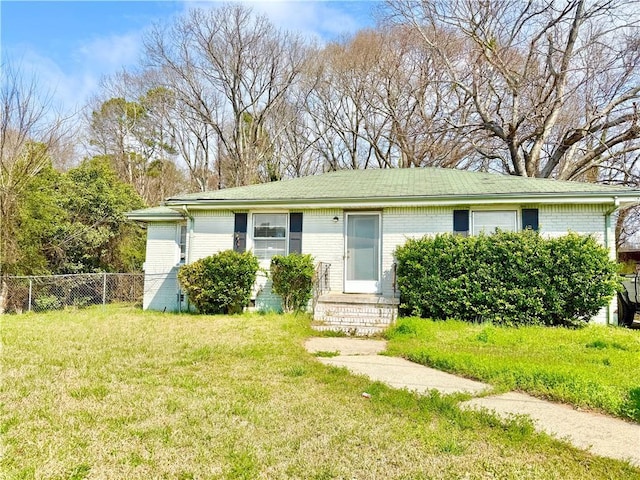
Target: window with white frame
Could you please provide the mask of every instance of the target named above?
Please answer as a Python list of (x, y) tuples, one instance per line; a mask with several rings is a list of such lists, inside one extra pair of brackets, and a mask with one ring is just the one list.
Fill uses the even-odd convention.
[(259, 260), (269, 260), (276, 255), (286, 255), (287, 245), (287, 233), (288, 215), (285, 213), (261, 213), (259, 214), (253, 214), (253, 251)]
[(186, 263), (187, 241), (187, 223), (182, 223), (177, 225), (177, 236), (176, 240), (179, 248), (179, 263), (182, 264)]
[(483, 232), (487, 234), (494, 233), (498, 228), (502, 231), (515, 231), (518, 229), (517, 222), (517, 211), (513, 210), (490, 210), (486, 211), (472, 211), (472, 234), (477, 235)]

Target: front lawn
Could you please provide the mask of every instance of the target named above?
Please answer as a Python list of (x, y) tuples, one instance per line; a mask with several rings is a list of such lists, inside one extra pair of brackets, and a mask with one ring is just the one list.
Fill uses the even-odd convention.
[(595, 457), (533, 431), (530, 423), (519, 419), (505, 424), (488, 414), (459, 410), (455, 398), (425, 397), (391, 389), (338, 368), (324, 366), (302, 348), (304, 339), (311, 335), (307, 316), (245, 315), (236, 317), (181, 315), (141, 312), (131, 307), (113, 306), (74, 311), (1, 316), (2, 351), (0, 432), (2, 443), (1, 471), (6, 479), (244, 479), (328, 479), (332, 478), (387, 479), (475, 479), (638, 478), (640, 471), (622, 462)]
[(435, 321), (413, 318), (400, 319), (388, 333), (389, 342), (388, 353), (405, 357), (412, 361), (491, 383), (501, 390), (521, 390), (540, 397), (571, 404), (579, 407), (595, 409), (640, 423), (640, 331), (595, 325), (575, 330), (563, 328), (537, 327), (521, 327), (517, 328), (499, 327), (488, 324), (472, 324), (455, 321)]

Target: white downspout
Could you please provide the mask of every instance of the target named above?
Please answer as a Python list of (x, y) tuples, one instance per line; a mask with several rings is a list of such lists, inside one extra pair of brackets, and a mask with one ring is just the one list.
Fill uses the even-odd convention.
[[(183, 203), (182, 208), (187, 221), (187, 235), (185, 249), (185, 264), (191, 264), (191, 240), (193, 236), (193, 217), (190, 213), (185, 203), (184, 205)], [(187, 311), (191, 310), (190, 309), (189, 300), (187, 296)], [(179, 300), (178, 310), (181, 311), (181, 303)], [(183, 293), (179, 287), (179, 295), (182, 295)]]
[(193, 235), (193, 217), (188, 210), (186, 204), (182, 204), (182, 209), (187, 220), (187, 228), (188, 234), (187, 232), (186, 246), (185, 263), (187, 264), (191, 263), (191, 239)]
[[(605, 212), (604, 239), (605, 248), (609, 251), (609, 258), (616, 261), (616, 245), (615, 232), (612, 232), (611, 227), (611, 215), (616, 212), (620, 205), (619, 197), (614, 197), (613, 207)], [(614, 323), (614, 309), (617, 309), (617, 297), (615, 296), (607, 306), (606, 315), (606, 321), (607, 325), (617, 325), (617, 319)]]

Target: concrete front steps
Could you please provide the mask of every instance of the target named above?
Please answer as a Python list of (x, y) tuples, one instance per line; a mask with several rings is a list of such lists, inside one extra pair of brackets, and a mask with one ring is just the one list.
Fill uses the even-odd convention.
[(312, 324), (312, 328), (319, 331), (335, 331), (357, 336), (367, 336), (379, 333), (395, 322), (398, 312), (399, 299), (384, 297), (377, 295), (359, 294), (325, 293), (318, 298), (314, 311), (314, 320)]

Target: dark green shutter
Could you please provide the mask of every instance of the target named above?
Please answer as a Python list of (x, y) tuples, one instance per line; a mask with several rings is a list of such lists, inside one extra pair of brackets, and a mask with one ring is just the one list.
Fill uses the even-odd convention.
[(289, 218), (289, 253), (302, 253), (302, 225), (303, 213), (290, 213)]
[(539, 226), (538, 213), (538, 209), (522, 209), (522, 230), (530, 229), (538, 232)]
[(242, 253), (246, 251), (247, 218), (249, 214), (245, 213), (235, 213), (234, 224), (234, 237), (233, 250), (236, 252)]
[(455, 234), (466, 236), (469, 234), (469, 210), (453, 210), (453, 230)]

